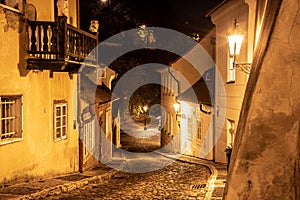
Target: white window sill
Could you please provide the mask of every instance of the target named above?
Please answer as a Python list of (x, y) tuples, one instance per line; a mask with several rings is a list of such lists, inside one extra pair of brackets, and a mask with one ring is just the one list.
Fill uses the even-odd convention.
[(8, 138), (0, 140), (0, 146), (3, 145), (9, 144), (22, 141), (24, 139), (22, 138)]
[(57, 142), (62, 141), (67, 139), (67, 137), (65, 136), (60, 138), (56, 138), (55, 137), (54, 142)]

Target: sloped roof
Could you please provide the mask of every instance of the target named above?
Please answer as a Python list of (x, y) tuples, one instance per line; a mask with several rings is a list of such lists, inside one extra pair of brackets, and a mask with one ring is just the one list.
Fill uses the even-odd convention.
[(90, 80), (86, 75), (82, 74), (80, 76), (80, 98), (87, 103), (91, 105), (94, 104), (100, 104), (104, 103), (109, 102), (111, 101), (112, 93), (110, 89), (105, 85), (104, 84), (100, 85), (97, 85)]
[(196, 103), (202, 103), (211, 104), (214, 102), (215, 90), (215, 77), (214, 75), (215, 71), (215, 67), (211, 67), (213, 68), (208, 69), (198, 81), (192, 86), (187, 90), (179, 95), (177, 97), (178, 100)]
[(198, 81), (191, 87), (183, 93), (178, 96), (177, 99), (181, 101), (185, 101), (195, 103), (204, 103), (211, 104), (211, 100), (208, 87), (207, 86), (203, 78), (202, 78)]

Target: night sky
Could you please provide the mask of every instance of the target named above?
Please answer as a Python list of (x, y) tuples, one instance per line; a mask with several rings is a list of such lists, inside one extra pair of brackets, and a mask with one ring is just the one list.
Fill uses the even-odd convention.
[[(144, 24), (148, 26), (168, 28), (178, 31), (192, 37), (198, 34), (200, 38), (208, 32), (213, 26), (209, 18), (205, 18), (205, 14), (224, 0), (111, 0), (110, 4), (104, 4), (99, 0), (82, 0), (80, 3), (81, 12), (80, 19), (81, 19), (80, 26), (83, 30), (89, 31), (89, 22), (93, 19), (97, 19), (100, 25), (99, 30), (99, 42), (103, 41), (108, 38), (123, 31), (138, 27), (140, 25)], [(168, 52), (163, 52), (160, 50), (150, 51), (152, 50), (139, 50), (124, 56), (123, 60), (129, 60), (129, 57), (134, 59), (141, 63), (158, 62), (156, 63), (168, 64), (177, 58), (179, 56)], [(110, 67), (114, 69), (117, 64), (113, 63)]]
[[(112, 5), (104, 5), (100, 3), (99, 4), (100, 0), (85, 0), (81, 2), (81, 26), (83, 29), (87, 29), (89, 21), (93, 18), (92, 14), (95, 7), (103, 7), (104, 9), (108, 9), (104, 7), (111, 7), (116, 4), (121, 2), (127, 10), (128, 8), (132, 18), (133, 18), (141, 24), (145, 24), (148, 26), (154, 26), (168, 28), (176, 30), (191, 36), (195, 33), (202, 35), (213, 26), (209, 18), (204, 17), (207, 12), (224, 0), (110, 0)], [(100, 20), (100, 30), (102, 24)], [(102, 27), (104, 31), (106, 27)], [(129, 29), (134, 27), (128, 27)]]
[(147, 0), (142, 0), (138, 1), (134, 0), (125, 0), (136, 13), (139, 16), (145, 21), (145, 23), (151, 26), (160, 26), (173, 29), (190, 35), (192, 33), (202, 33), (212, 26), (210, 19), (205, 18), (204, 15), (211, 9), (218, 4), (221, 0)]

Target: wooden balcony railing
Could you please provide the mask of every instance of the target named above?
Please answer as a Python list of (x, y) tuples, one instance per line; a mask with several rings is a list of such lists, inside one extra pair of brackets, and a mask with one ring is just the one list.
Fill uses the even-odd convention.
[(92, 50), (97, 46), (97, 36), (81, 30), (66, 23), (67, 17), (59, 17), (57, 22), (28, 21), (27, 31), (28, 41), (28, 56), (27, 61), (28, 65), (28, 69), (42, 69), (69, 71), (73, 71), (79, 68), (82, 63), (86, 62), (92, 65), (96, 65), (97, 57), (97, 52)]

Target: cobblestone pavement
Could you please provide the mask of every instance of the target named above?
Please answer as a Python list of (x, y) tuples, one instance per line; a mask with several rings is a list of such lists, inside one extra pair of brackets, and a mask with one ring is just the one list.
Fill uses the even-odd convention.
[(81, 188), (71, 192), (62, 193), (54, 196), (49, 196), (45, 199), (204, 199), (206, 191), (206, 185), (207, 181), (210, 176), (210, 169), (202, 165), (183, 162), (179, 161), (175, 161), (173, 164), (157, 171), (146, 173), (138, 173), (134, 174), (125, 172), (118, 172), (113, 175), (110, 180), (103, 181), (101, 184), (91, 183)]
[[(135, 127), (134, 135), (122, 134), (122, 149), (114, 149), (113, 158), (109, 163), (104, 164), (100, 163), (94, 168), (84, 172), (64, 175), (57, 177), (48, 178), (35, 181), (31, 181), (0, 187), (0, 199), (53, 199), (132, 199), (192, 199), (221, 200), (222, 198), (227, 176), (225, 164), (218, 164), (198, 158), (188, 156), (169, 153), (153, 152), (160, 148), (160, 136), (157, 132), (157, 127), (149, 127), (147, 132), (143, 131), (143, 127), (139, 128)], [(137, 172), (142, 169), (143, 173), (132, 173), (133, 171)]]
[[(91, 183), (81, 188), (71, 192), (62, 193), (54, 196), (49, 196), (45, 199), (131, 199), (204, 199), (207, 189), (206, 185), (211, 173), (210, 169), (203, 165), (179, 161), (157, 154), (148, 154), (148, 153), (160, 148), (160, 135), (152, 132), (158, 132), (157, 128), (155, 129), (148, 128), (147, 132), (143, 131), (142, 127), (133, 133), (137, 135), (129, 135), (123, 132), (121, 137), (122, 147), (126, 152), (115, 149), (114, 156), (125, 161), (122, 171), (115, 173), (111, 178), (100, 183)], [(137, 173), (123, 172), (126, 171), (135, 171), (134, 168), (141, 168), (148, 172), (142, 173)], [(145, 134), (150, 133), (149, 137)], [(152, 171), (152, 169), (157, 169), (159, 170)], [(131, 152), (131, 154), (127, 154), (127, 152)]]

